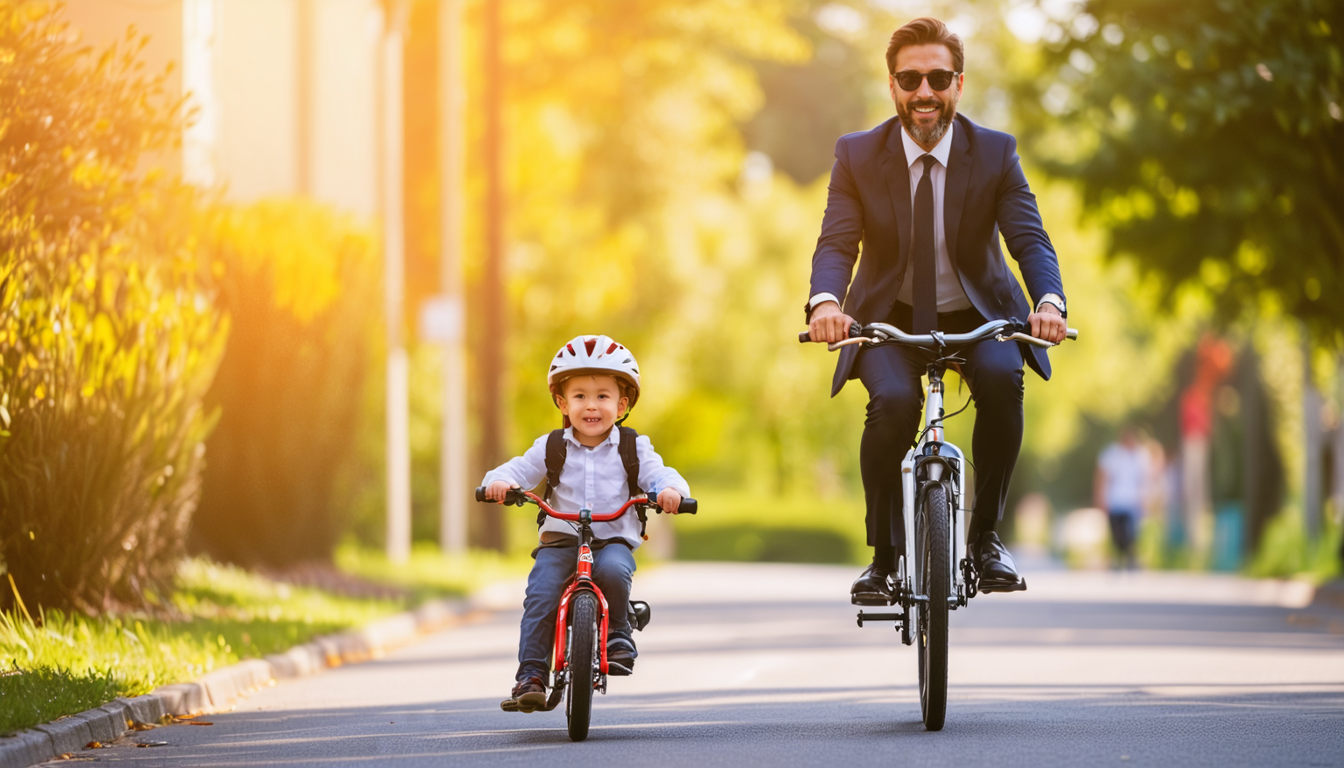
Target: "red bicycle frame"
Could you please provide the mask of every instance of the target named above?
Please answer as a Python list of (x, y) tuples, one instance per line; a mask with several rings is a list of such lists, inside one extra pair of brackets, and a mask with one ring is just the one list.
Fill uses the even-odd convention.
[[(575, 577), (561, 597), (555, 628), (555, 638), (553, 644), (552, 669), (559, 673), (568, 667), (566, 659), (568, 609), (573, 596), (580, 591), (590, 591), (597, 597), (599, 605), (599, 624), (598, 643), (600, 650), (599, 670), (604, 675), (608, 673), (607, 651), (608, 629), (608, 603), (592, 577), (593, 553), (587, 537), (583, 536), (580, 540)], [(567, 521), (584, 523), (584, 530), (588, 532), (587, 522), (609, 522), (622, 516), (633, 506), (650, 503), (646, 495), (632, 498), (614, 512), (595, 516), (586, 510), (575, 513), (557, 512), (542, 499), (529, 491), (522, 491), (523, 495), (535, 502), (547, 516)]]

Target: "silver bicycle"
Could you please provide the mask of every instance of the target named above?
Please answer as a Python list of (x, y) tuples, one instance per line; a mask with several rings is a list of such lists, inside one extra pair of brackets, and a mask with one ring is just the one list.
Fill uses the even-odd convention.
[[(927, 730), (936, 731), (944, 726), (947, 697), (949, 612), (965, 605), (980, 592), (1025, 589), (1025, 580), (1018, 585), (981, 585), (974, 559), (966, 553), (966, 498), (967, 462), (961, 449), (944, 439), (943, 380), (947, 367), (964, 362), (955, 352), (982, 341), (1019, 342), (1047, 348), (1055, 345), (1027, 334), (1025, 325), (1015, 320), (993, 320), (965, 334), (910, 334), (885, 323), (851, 326), (850, 338), (828, 345), (831, 352), (850, 345), (874, 346), (898, 344), (931, 350), (936, 357), (929, 363), (924, 428), (901, 462), (905, 548), (897, 558), (893, 604), (902, 608), (898, 613), (858, 613), (858, 622), (894, 621), (904, 644), (917, 643), (921, 712)], [(1068, 328), (1066, 338), (1077, 339), (1077, 330)], [(799, 341), (810, 342), (809, 332), (802, 332)]]

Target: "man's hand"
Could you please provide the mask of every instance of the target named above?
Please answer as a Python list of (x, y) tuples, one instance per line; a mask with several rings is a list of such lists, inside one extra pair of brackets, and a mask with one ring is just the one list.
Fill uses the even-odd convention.
[(673, 488), (664, 488), (657, 496), (656, 502), (662, 510), (668, 514), (677, 514), (682, 498), (681, 494)]
[(809, 333), (811, 341), (818, 342), (832, 343), (842, 341), (848, 338), (850, 327), (856, 322), (843, 312), (837, 303), (833, 301), (826, 301), (813, 308), (809, 325)]
[(1053, 304), (1045, 303), (1040, 306), (1040, 311), (1031, 314), (1028, 318), (1030, 329), (1030, 334), (1034, 337), (1057, 344), (1065, 339), (1067, 324), (1057, 308)]
[(510, 482), (500, 480), (494, 482), (489, 485), (485, 492), (486, 498), (492, 501), (499, 502), (503, 501), (508, 490), (519, 487), (508, 483)]

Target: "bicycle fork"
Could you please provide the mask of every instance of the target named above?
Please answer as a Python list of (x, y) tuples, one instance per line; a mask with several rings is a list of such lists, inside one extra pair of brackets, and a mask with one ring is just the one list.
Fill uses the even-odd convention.
[(576, 592), (587, 591), (596, 596), (598, 607), (598, 621), (596, 641), (598, 658), (597, 680), (590, 682), (598, 692), (605, 693), (608, 673), (607, 646), (609, 627), (609, 605), (604, 595), (592, 579), (593, 556), (590, 545), (585, 541), (580, 546), (575, 578), (562, 595), (557, 612), (556, 626), (552, 650), (552, 667), (554, 671), (554, 684), (545, 711), (553, 710), (559, 703), (566, 685), (577, 684), (572, 678), (572, 671), (568, 662), (568, 650), (572, 628), (569, 621), (569, 610), (572, 599)]

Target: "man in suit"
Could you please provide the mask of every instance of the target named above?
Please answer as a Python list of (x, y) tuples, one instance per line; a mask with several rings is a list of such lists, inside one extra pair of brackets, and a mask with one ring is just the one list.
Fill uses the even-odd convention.
[[(1065, 298), (1056, 256), (1019, 163), (1013, 136), (981, 127), (955, 112), (964, 85), (962, 41), (940, 21), (922, 17), (895, 31), (887, 51), (890, 90), (897, 116), (871, 130), (842, 137), (837, 143), (827, 205), (812, 267), (810, 299), (805, 306), (813, 342), (843, 341), (852, 323), (886, 322), (913, 333), (970, 331), (989, 319), (1028, 318), (1032, 335), (1057, 344), (1065, 335)], [(866, 349), (849, 345), (840, 354), (832, 389), (833, 397), (849, 379), (859, 378), (870, 393), (860, 456), (867, 508), (867, 534), (875, 559), (853, 585), (854, 602), (886, 604), (892, 594), (895, 554), (904, 550), (899, 462), (916, 438), (923, 396), (920, 379), (932, 355), (895, 344)], [(1013, 591), (1026, 588), (996, 530), (1023, 435), (1023, 364), (1049, 379), (1049, 359), (1042, 348), (990, 340), (964, 350), (962, 370), (975, 398), (976, 418), (972, 447), (976, 462), (974, 508), (968, 532), (969, 550), (980, 569), (982, 590)], [(1000, 249), (1001, 232), (1035, 302), (1029, 306)]]

